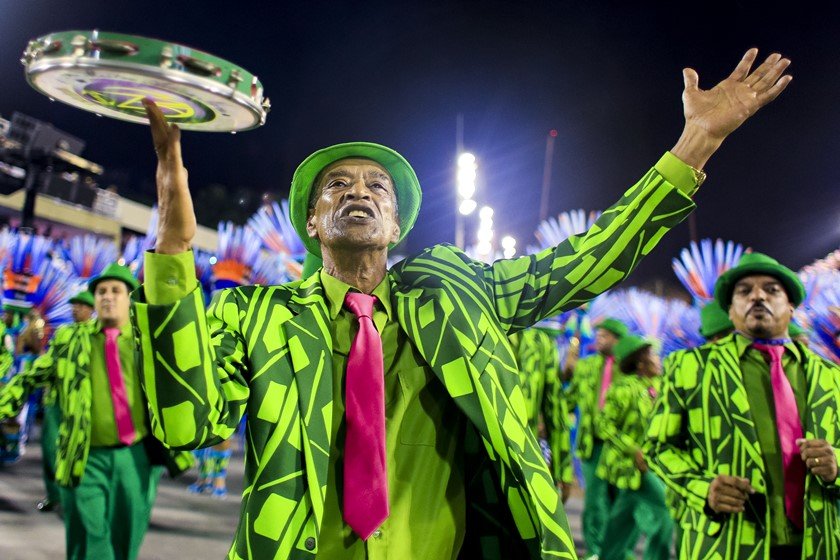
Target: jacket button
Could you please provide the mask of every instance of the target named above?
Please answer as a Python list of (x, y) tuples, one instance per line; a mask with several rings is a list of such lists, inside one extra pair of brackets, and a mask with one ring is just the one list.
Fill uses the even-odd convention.
[(308, 537), (305, 541), (305, 548), (308, 550), (314, 550), (316, 542), (314, 537)]
[(378, 529), (374, 531), (372, 535), (375, 538), (381, 538), (382, 534), (382, 533), (381, 529)]

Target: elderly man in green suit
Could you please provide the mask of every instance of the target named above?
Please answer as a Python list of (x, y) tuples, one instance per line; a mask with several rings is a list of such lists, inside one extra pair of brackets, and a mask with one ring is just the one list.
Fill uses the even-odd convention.
[(60, 498), (66, 530), (67, 558), (73, 560), (128, 560), (136, 558), (147, 530), (161, 470), (159, 464), (167, 463), (172, 474), (189, 468), (192, 457), (187, 453), (169, 454), (150, 434), (148, 412), (135, 363), (135, 343), (129, 319), (129, 293), (139, 285), (128, 268), (114, 263), (89, 282), (98, 318), (57, 329), (48, 351), (34, 361), (30, 369), (18, 375), (0, 391), (0, 419), (14, 416), (34, 388), (49, 385), (55, 391), (60, 415), (55, 466), (55, 480), (60, 487)]
[(790, 78), (781, 76), (789, 62), (775, 54), (751, 72), (757, 51), (750, 49), (731, 76), (709, 91), (699, 90), (695, 71), (685, 70), (685, 130), (678, 143), (587, 232), (541, 253), (487, 265), (472, 260), (452, 245), (438, 245), (387, 269), (388, 248), (403, 239), (414, 223), (420, 204), (420, 183), (407, 161), (394, 150), (359, 141), (325, 148), (306, 158), (294, 174), (290, 198), (292, 220), (310, 252), (323, 257), (323, 268), (305, 280), (281, 286), (248, 286), (219, 292), (206, 314), (190, 251), (196, 224), (180, 148), (180, 133), (151, 102), (146, 102), (156, 151), (160, 222), (155, 253), (146, 254), (146, 284), (135, 294), (134, 319), (140, 338), (144, 386), (152, 413), (154, 434), (174, 450), (206, 447), (230, 437), (247, 411), (246, 480), (240, 522), (228, 558), (455, 558), (472, 553), (484, 558), (576, 558), (575, 549), (558, 493), (528, 422), (525, 401), (508, 336), (590, 299), (623, 279), (667, 231), (690, 213), (703, 166), (726, 136), (784, 89)]
[(672, 355), (667, 361), (662, 394), (651, 421), (647, 445), (651, 467), (682, 500), (680, 558), (696, 560), (728, 559), (737, 560), (836, 560), (840, 555), (840, 527), (836, 505), (840, 433), (840, 369), (788, 336), (792, 312), (804, 300), (804, 287), (795, 273), (764, 254), (745, 254), (737, 266), (722, 274), (715, 286), (715, 297), (735, 325), (735, 332), (712, 343)]

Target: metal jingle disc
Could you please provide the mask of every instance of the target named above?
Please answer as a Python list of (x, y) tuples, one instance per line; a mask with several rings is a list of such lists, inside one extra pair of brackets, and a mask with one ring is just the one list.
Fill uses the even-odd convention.
[(128, 64), (115, 61), (90, 60), (66, 57), (36, 61), (28, 70), (28, 79), (33, 86), (50, 98), (96, 114), (136, 123), (148, 123), (141, 100), (147, 98), (153, 100), (161, 109), (169, 122), (175, 123), (184, 130), (231, 132), (253, 129), (265, 123), (266, 111), (252, 99), (215, 81), (172, 70)]

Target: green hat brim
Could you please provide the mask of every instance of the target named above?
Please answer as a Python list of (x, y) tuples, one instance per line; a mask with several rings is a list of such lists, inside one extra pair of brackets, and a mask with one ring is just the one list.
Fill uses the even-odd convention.
[(87, 305), (91, 307), (95, 307), (94, 297), (90, 291), (82, 291), (77, 294), (69, 299), (69, 304), (82, 304)]
[(124, 282), (129, 288), (129, 292), (137, 289), (140, 284), (127, 267), (116, 263), (112, 263), (105, 268), (98, 276), (91, 278), (88, 284), (88, 290), (91, 294), (95, 293), (96, 286), (102, 281), (107, 280), (118, 280)]
[(805, 290), (804, 286), (796, 274), (790, 269), (780, 264), (775, 264), (771, 262), (757, 261), (735, 266), (724, 272), (717, 280), (714, 291), (716, 300), (724, 310), (729, 310), (735, 285), (742, 278), (753, 275), (767, 275), (778, 279), (784, 287), (790, 300), (794, 307), (799, 306), (805, 298)]
[(318, 174), (326, 167), (340, 160), (351, 158), (360, 158), (372, 160), (382, 166), (393, 179), (396, 192), (399, 215), (400, 235), (398, 243), (402, 241), (412, 228), (417, 218), (422, 198), (422, 194), (419, 181), (413, 169), (406, 159), (394, 150), (378, 144), (365, 142), (352, 142), (327, 147), (313, 153), (299, 165), (293, 176), (290, 194), (290, 219), (308, 251), (321, 258), (320, 241), (309, 236), (306, 229), (311, 191)]

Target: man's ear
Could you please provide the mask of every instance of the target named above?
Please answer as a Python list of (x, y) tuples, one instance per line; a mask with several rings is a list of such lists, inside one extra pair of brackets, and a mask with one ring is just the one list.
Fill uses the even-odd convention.
[(395, 222), (392, 234), (391, 243), (395, 244), (399, 241), (400, 237), (401, 230), (399, 225), (400, 224)]
[(315, 224), (315, 217), (313, 213), (310, 213), (307, 220), (306, 225), (306, 231), (310, 238), (317, 239), (318, 237), (317, 230)]

